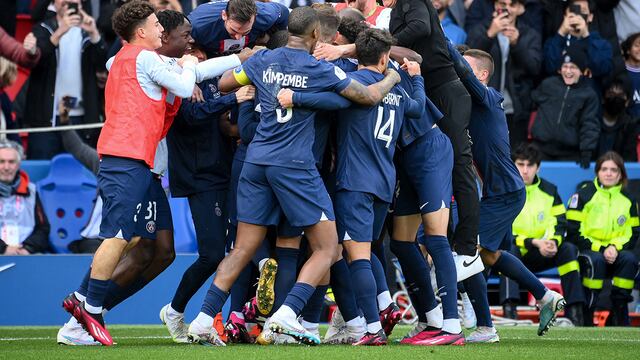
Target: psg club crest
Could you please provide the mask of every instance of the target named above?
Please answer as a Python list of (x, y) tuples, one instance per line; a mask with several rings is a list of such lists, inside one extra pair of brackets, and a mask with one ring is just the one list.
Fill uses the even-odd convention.
[(617, 223), (619, 226), (623, 226), (626, 222), (626, 217), (623, 215), (622, 214), (619, 218), (618, 216)]
[(541, 210), (538, 214), (537, 218), (538, 222), (542, 223), (543, 222), (545, 218), (543, 210), (542, 212)]
[(216, 216), (220, 217), (221, 215), (222, 217), (222, 212), (220, 207), (219, 206), (217, 202), (215, 205), (215, 209), (214, 209)]
[(148, 222), (147, 221), (146, 228), (147, 232), (152, 233), (154, 233), (156, 229), (156, 225), (154, 221), (152, 220)]

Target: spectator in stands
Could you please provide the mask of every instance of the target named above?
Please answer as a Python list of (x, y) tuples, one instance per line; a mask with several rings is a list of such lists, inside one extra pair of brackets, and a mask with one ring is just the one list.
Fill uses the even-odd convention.
[(19, 170), (23, 154), (22, 147), (16, 142), (4, 140), (0, 140), (0, 254), (9, 255), (26, 255), (36, 253), (46, 252), (49, 247), (48, 239), (50, 227), (37, 193), (35, 184), (31, 183), (26, 172)]
[[(11, 62), (5, 58), (0, 56), (0, 130), (9, 129), (13, 129), (16, 127), (12, 114), (12, 103), (8, 95), (4, 92), (4, 88), (12, 85), (16, 79), (18, 71), (15, 63)], [(9, 140), (20, 141), (18, 134), (8, 134), (0, 133), (0, 140), (11, 139)]]
[(613, 286), (611, 292), (612, 311), (611, 324), (618, 326), (628, 326), (629, 322), (627, 305), (632, 299), (631, 293), (638, 268), (638, 260), (632, 251), (636, 243), (639, 232), (638, 204), (626, 190), (627, 175), (623, 160), (616, 152), (608, 152), (597, 159), (595, 171), (597, 175), (593, 182), (585, 185), (570, 198), (567, 215), (568, 222), (566, 239), (576, 245), (580, 251), (580, 263), (586, 295), (587, 309), (585, 320), (591, 325), (592, 315), (605, 278), (612, 277)]
[(13, 62), (21, 66), (30, 68), (36, 65), (40, 58), (40, 51), (36, 45), (36, 39), (33, 33), (29, 33), (25, 38), (22, 44), (8, 34), (5, 30), (0, 27), (0, 57), (4, 57)]
[[(71, 122), (75, 124), (98, 121), (101, 109), (96, 81), (96, 71), (104, 69), (106, 49), (94, 20), (82, 9), (77, 0), (54, 0), (57, 16), (33, 26), (33, 31), (42, 54), (39, 64), (32, 70), (27, 95), (27, 105), (23, 121), (27, 127), (45, 127), (55, 125), (58, 116), (57, 105), (63, 95), (70, 95), (75, 99), (71, 113)], [(30, 159), (49, 159), (63, 150), (59, 134), (48, 132), (30, 134), (28, 151)]]
[(626, 69), (631, 83), (632, 91), (631, 103), (628, 109), (629, 114), (636, 119), (640, 118), (640, 31), (629, 36), (621, 45), (626, 64)]
[[(584, 322), (583, 315), (583, 310), (585, 299), (579, 272), (578, 258), (578, 250), (574, 244), (563, 241), (567, 223), (565, 207), (555, 185), (537, 176), (541, 161), (541, 155), (536, 147), (530, 144), (522, 144), (512, 152), (512, 157), (526, 186), (526, 203), (513, 224), (514, 246), (511, 251), (514, 255), (520, 258), (529, 270), (536, 272), (557, 268), (566, 302), (565, 315), (575, 326), (582, 326)], [(517, 282), (502, 276), (500, 290), (500, 298), (504, 311), (504, 316), (513, 319), (517, 318), (516, 306), (520, 299), (520, 291)]]
[(454, 45), (464, 44), (466, 40), (467, 36), (466, 32), (455, 22), (452, 16), (449, 11), (449, 7), (453, 0), (431, 0), (434, 7), (437, 10), (439, 18), (445, 34)]
[(609, 151), (614, 151), (621, 155), (625, 161), (638, 161), (637, 151), (639, 131), (638, 122), (639, 118), (634, 118), (625, 111), (630, 102), (628, 92), (622, 83), (615, 82), (604, 92), (603, 106), (603, 110), (601, 118), (601, 131), (598, 146), (598, 157)]
[(353, 0), (349, 1), (345, 1), (335, 4), (336, 11), (340, 12), (348, 7), (351, 7), (360, 11), (365, 17), (365, 21), (375, 28), (388, 29), (390, 19), (391, 9), (378, 4), (377, 0)]
[[(553, 75), (563, 63), (564, 52), (568, 48), (574, 46), (580, 46), (586, 49), (588, 54), (588, 60), (586, 66), (588, 70), (585, 74), (589, 77), (594, 77), (596, 89), (602, 89), (603, 78), (609, 75), (613, 69), (613, 53), (611, 44), (596, 31), (590, 31), (590, 25), (594, 18), (587, 0), (570, 0), (565, 9), (563, 20), (558, 29), (556, 34), (546, 40), (544, 44), (544, 60), (546, 72)], [(601, 90), (596, 92), (600, 94)]]
[[(479, 24), (489, 23), (494, 16), (494, 0), (473, 0), (468, 8), (465, 21), (465, 30), (469, 33), (473, 27)], [(524, 0), (525, 12), (521, 16), (520, 21), (537, 31), (540, 35), (542, 32), (543, 21), (542, 12), (542, 7), (539, 0)], [(506, 2), (504, 2), (503, 7), (506, 6)]]
[(583, 74), (588, 60), (586, 52), (580, 47), (571, 46), (565, 53), (564, 62), (559, 68), (560, 76), (556, 76), (545, 79), (532, 94), (532, 99), (538, 108), (531, 131), (533, 140), (540, 150), (543, 160), (566, 160), (579, 161), (582, 168), (587, 168), (594, 152), (596, 151), (600, 129), (600, 124), (598, 118), (599, 97), (584, 79)]
[(470, 29), (468, 36), (467, 43), (470, 47), (480, 49), (490, 53), (494, 60), (495, 66), (495, 74), (490, 81), (489, 86), (496, 88), (504, 95), (503, 105), (507, 119), (511, 146), (514, 147), (527, 140), (527, 125), (532, 107), (530, 94), (534, 87), (534, 82), (541, 70), (542, 58), (542, 41), (540, 35), (519, 19), (525, 10), (524, 4), (526, 0), (495, 0), (493, 18), (489, 23), (480, 23)]

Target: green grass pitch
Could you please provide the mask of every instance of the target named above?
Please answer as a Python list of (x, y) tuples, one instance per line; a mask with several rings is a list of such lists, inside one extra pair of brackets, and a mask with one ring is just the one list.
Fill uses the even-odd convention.
[(0, 327), (0, 359), (36, 359), (40, 360), (59, 359), (169, 359), (264, 360), (283, 359), (356, 360), (393, 359), (411, 360), (416, 359), (454, 359), (458, 360), (475, 359), (511, 359), (515, 360), (532, 359), (550, 360), (561, 359), (600, 359), (604, 360), (621, 359), (629, 360), (640, 359), (640, 328), (554, 328), (544, 337), (537, 337), (535, 327), (498, 327), (501, 342), (497, 344), (478, 344), (453, 347), (423, 347), (399, 345), (395, 341), (410, 329), (406, 326), (397, 327), (392, 338), (392, 344), (386, 347), (320, 346), (315, 347), (291, 345), (285, 346), (231, 345), (224, 348), (195, 345), (173, 344), (162, 326), (110, 326), (111, 332), (117, 344), (111, 348), (93, 347), (74, 347), (57, 345), (55, 341), (57, 328), (49, 327)]

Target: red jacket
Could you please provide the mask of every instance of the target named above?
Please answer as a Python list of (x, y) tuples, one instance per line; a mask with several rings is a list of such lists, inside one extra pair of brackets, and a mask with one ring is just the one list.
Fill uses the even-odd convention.
[(33, 55), (29, 54), (24, 48), (22, 44), (8, 34), (5, 30), (0, 27), (0, 56), (4, 57), (20, 66), (30, 68), (35, 66), (38, 62), (40, 58), (40, 48), (36, 49), (36, 53)]

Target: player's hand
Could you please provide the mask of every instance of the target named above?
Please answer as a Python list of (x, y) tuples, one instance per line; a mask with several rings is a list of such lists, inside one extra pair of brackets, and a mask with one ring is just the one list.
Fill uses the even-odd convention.
[(201, 89), (196, 85), (195, 84), (193, 91), (190, 101), (193, 103), (200, 102), (204, 102), (205, 100)]
[(247, 86), (243, 86), (236, 91), (236, 95), (237, 103), (241, 103), (250, 100), (254, 99), (255, 95), (255, 87), (251, 85), (245, 85)]
[(190, 62), (196, 65), (198, 64), (198, 60), (196, 56), (185, 54), (180, 59), (179, 58), (177, 62), (179, 66), (184, 67), (184, 64)]
[(403, 63), (401, 67), (401, 69), (407, 72), (410, 76), (414, 76), (421, 75), (420, 66), (417, 62), (413, 61), (409, 61), (407, 58), (403, 58)]
[(399, 83), (401, 80), (401, 78), (399, 74), (393, 69), (387, 68), (385, 72), (385, 76), (391, 78), (392, 82), (393, 80), (395, 84)]
[(313, 56), (317, 59), (324, 59), (328, 61), (332, 61), (342, 57), (343, 56), (343, 52), (341, 48), (330, 44), (322, 43), (317, 43), (316, 47), (314, 51)]
[(257, 46), (252, 49), (250, 48), (244, 48), (237, 54), (242, 64), (256, 52), (259, 50), (255, 49), (260, 47), (258, 47)]
[(33, 33), (31, 32), (24, 37), (23, 45), (24, 49), (31, 55), (35, 54), (37, 50), (37, 40)]
[(293, 101), (293, 96), (294, 92), (290, 89), (282, 88), (279, 92), (277, 96), (279, 102), (282, 108), (291, 108), (294, 106)]
[(608, 264), (612, 264), (616, 261), (618, 254), (618, 252), (614, 245), (610, 245), (605, 249), (603, 253), (605, 260)]

